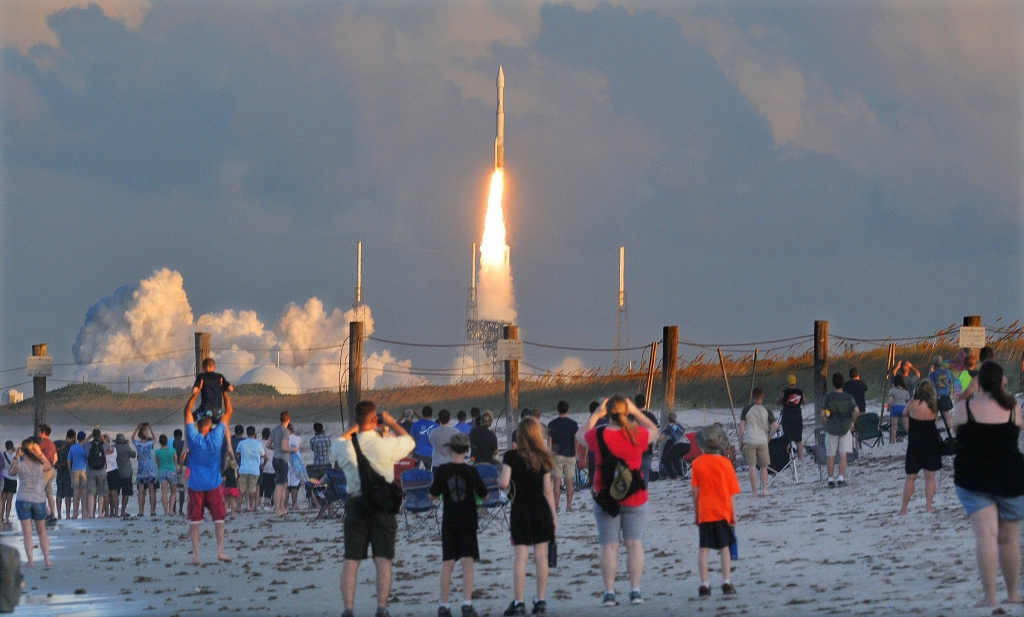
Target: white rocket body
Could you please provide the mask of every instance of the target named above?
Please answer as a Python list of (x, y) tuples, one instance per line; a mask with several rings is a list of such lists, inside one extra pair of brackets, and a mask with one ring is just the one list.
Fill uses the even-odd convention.
[(496, 130), (495, 149), (494, 157), (496, 169), (504, 167), (504, 122), (503, 99), (504, 77), (502, 68), (499, 65), (499, 70), (496, 81), (497, 91)]

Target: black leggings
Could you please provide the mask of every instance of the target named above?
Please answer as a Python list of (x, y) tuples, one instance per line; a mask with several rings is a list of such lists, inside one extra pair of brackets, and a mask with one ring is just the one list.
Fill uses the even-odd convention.
[(664, 451), (661, 461), (665, 468), (669, 478), (673, 479), (684, 476), (682, 460), (691, 448), (690, 443), (686, 442), (675, 442)]

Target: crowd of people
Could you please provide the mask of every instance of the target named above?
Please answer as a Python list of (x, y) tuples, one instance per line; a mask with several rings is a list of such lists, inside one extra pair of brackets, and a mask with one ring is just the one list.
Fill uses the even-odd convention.
[[(552, 422), (542, 425), (539, 410), (525, 409), (499, 462), (493, 414), (475, 409), (453, 415), (446, 409), (406, 410), (400, 421), (365, 400), (355, 408), (355, 425), (335, 440), (316, 422), (309, 446), (314, 463), (307, 467), (300, 456), (301, 441), (286, 411), (275, 428), (238, 427), (228, 436), (233, 409), (229, 386), (209, 361), (184, 409), (185, 430), (168, 437), (142, 422), (130, 436), (68, 431), (66, 439), (54, 443), (45, 424), (18, 447), (8, 440), (2, 460), (4, 483), (0, 511), (8, 523), (12, 506), (21, 524), (29, 567), (33, 567), (33, 532), (37, 535), (45, 563), (51, 565), (46, 527), (59, 518), (127, 517), (131, 495), (137, 494), (139, 516), (156, 516), (157, 488), (164, 515), (185, 514), (190, 524), (194, 564), (200, 564), (200, 527), (207, 511), (214, 524), (218, 561), (232, 562), (224, 549), (224, 524), (229, 513), (272, 509), (281, 518), (295, 511), (300, 487), (333, 467), (344, 472), (347, 481), (341, 590), (345, 616), (353, 615), (359, 564), (372, 555), (376, 572), (377, 617), (386, 617), (402, 494), (395, 484), (395, 466), (410, 457), (432, 473), (430, 496), (443, 502), (439, 617), (449, 617), (452, 576), (457, 564), (463, 573), (462, 617), (478, 615), (473, 605), (474, 563), (480, 559), (476, 500), (489, 494), (477, 469), (484, 463), (499, 467), (497, 485), (511, 497), (509, 531), (512, 547), (511, 601), (503, 615), (546, 614), (549, 559), (558, 535), (559, 515), (571, 513), (578, 482), (591, 490), (605, 606), (620, 604), (615, 585), (620, 544), (625, 546), (629, 604), (643, 604), (644, 538), (647, 528), (648, 483), (658, 477), (682, 478), (687, 458), (698, 539), (699, 597), (710, 596), (709, 561), (712, 550), (720, 553), (723, 596), (738, 593), (730, 577), (730, 548), (736, 544), (734, 498), (740, 491), (736, 457), (723, 426), (715, 423), (689, 434), (670, 412), (661, 428), (640, 395), (634, 400), (618, 394), (593, 403), (582, 426), (570, 417), (568, 402), (559, 402)], [(1003, 370), (987, 347), (977, 356), (968, 355), (956, 376), (937, 356), (924, 379), (909, 362), (898, 362), (886, 399), (894, 439), (906, 434), (905, 482), (899, 514), (907, 513), (919, 472), (925, 471), (925, 510), (932, 512), (936, 478), (955, 432), (954, 485), (975, 533), (977, 558), (984, 596), (979, 605), (995, 605), (997, 572), (1003, 572), (1009, 602), (1020, 602), (1017, 580), (1020, 572), (1019, 522), (1024, 516), (1024, 457), (1017, 446), (1023, 419), (1019, 403), (1007, 391)], [(764, 390), (758, 386), (740, 416), (736, 434), (753, 495), (767, 496), (770, 441), (779, 434), (795, 457), (803, 455), (803, 394), (792, 375), (776, 400), (780, 417), (766, 407)], [(824, 429), (828, 488), (843, 488), (858, 416), (865, 412), (867, 387), (853, 368), (849, 378), (835, 372), (816, 421)], [(528, 607), (526, 584), (531, 553), (534, 564), (534, 594)], [(652, 472), (653, 445), (661, 443), (660, 467)], [(941, 418), (948, 429), (944, 441), (936, 422)]]

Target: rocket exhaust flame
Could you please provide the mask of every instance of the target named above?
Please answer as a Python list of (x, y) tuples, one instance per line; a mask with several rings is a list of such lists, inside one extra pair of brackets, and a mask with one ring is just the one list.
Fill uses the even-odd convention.
[(483, 235), (480, 247), (480, 274), (478, 288), (478, 311), (480, 319), (513, 322), (516, 316), (509, 255), (502, 206), (504, 171), (500, 168), (493, 172)]

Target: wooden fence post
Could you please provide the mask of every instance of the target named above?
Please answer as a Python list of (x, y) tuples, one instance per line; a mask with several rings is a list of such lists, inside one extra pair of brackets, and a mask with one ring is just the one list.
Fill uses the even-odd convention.
[(678, 343), (678, 326), (665, 326), (663, 330), (662, 355), (663, 381), (663, 402), (661, 415), (659, 421), (663, 425), (668, 412), (675, 410), (675, 401)]
[[(518, 419), (519, 391), (519, 385), (518, 360), (504, 360), (505, 378), (506, 427), (510, 429), (517, 423)], [(504, 338), (510, 340), (514, 340), (518, 338), (518, 327), (515, 325), (506, 325), (504, 328)]]
[(829, 321), (814, 321), (814, 385), (815, 407), (815, 428), (821, 428), (824, 424), (824, 419), (821, 413), (822, 402), (827, 392), (829, 339), (828, 341)]
[(345, 425), (350, 426), (355, 420), (354, 415), (356, 406), (362, 399), (362, 386), (361, 382), (363, 354), (363, 322), (356, 321), (350, 322), (349, 335), (349, 362), (348, 405)]
[[(46, 376), (33, 376), (33, 434), (35, 434), (40, 424), (46, 424)], [(47, 356), (47, 344), (37, 344), (32, 346), (32, 356)]]
[(195, 332), (195, 357), (196, 355), (195, 371), (196, 375), (202, 372), (202, 364), (205, 359), (211, 356), (211, 334), (207, 332)]

